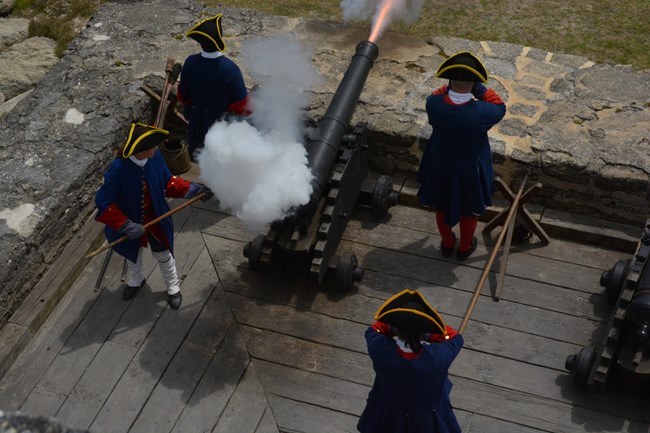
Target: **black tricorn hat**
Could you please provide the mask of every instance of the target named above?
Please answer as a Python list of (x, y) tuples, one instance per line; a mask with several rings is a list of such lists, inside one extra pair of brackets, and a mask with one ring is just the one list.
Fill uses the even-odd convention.
[(127, 140), (121, 151), (121, 156), (124, 158), (128, 158), (131, 156), (140, 152), (148, 150), (161, 144), (165, 139), (169, 132), (163, 129), (139, 123), (132, 123)]
[(397, 328), (401, 331), (409, 333), (421, 333), (446, 334), (446, 326), (440, 315), (426, 300), (420, 292), (407, 289), (395, 295), (389, 299), (379, 308), (375, 314), (375, 320), (381, 321)]
[(469, 52), (464, 51), (455, 54), (447, 59), (441, 64), (436, 73), (436, 77), (462, 81), (473, 82), (479, 81), (483, 82), (487, 82), (488, 78), (488, 74), (486, 68), (476, 56)]
[(222, 14), (218, 14), (218, 15), (208, 18), (198, 23), (187, 32), (186, 35), (200, 43), (202, 50), (207, 52), (224, 51), (226, 46), (222, 36), (222, 31), (221, 22)]

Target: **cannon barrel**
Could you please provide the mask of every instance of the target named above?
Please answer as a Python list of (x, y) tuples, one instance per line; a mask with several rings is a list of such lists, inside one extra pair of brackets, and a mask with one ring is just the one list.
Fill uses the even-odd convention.
[(363, 41), (357, 44), (355, 52), (324, 114), (317, 124), (316, 132), (306, 143), (307, 158), (312, 175), (312, 191), (308, 203), (299, 207), (283, 220), (273, 224), (267, 234), (258, 236), (244, 247), (244, 256), (248, 258), (251, 268), (257, 270), (269, 270), (274, 267), (306, 271), (313, 279), (321, 283), (328, 269), (335, 269), (337, 286), (341, 290), (348, 290), (363, 277), (363, 269), (359, 267), (356, 255), (349, 252), (337, 257), (335, 253), (354, 208), (358, 205), (369, 207), (372, 217), (382, 219), (390, 208), (398, 203), (398, 193), (392, 190), (392, 182), (389, 177), (383, 175), (375, 180), (368, 179), (368, 132), (365, 124), (360, 122), (352, 128), (350, 123), (370, 71), (378, 55), (378, 46), (369, 41)]
[(378, 46), (370, 41), (362, 41), (357, 45), (355, 53), (324, 115), (318, 123), (318, 134), (306, 144), (309, 165), (314, 177), (312, 181), (313, 190), (310, 198), (310, 202), (299, 209), (297, 214), (302, 217), (308, 218), (315, 209), (318, 201), (323, 193), (339, 153), (339, 148), (348, 127), (369, 73), (378, 55)]

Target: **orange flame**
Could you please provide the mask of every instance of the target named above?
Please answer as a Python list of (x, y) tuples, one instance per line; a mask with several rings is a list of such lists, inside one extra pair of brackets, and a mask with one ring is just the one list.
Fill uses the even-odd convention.
[(392, 8), (394, 0), (385, 0), (385, 1), (378, 15), (377, 19), (370, 35), (369, 40), (374, 43), (379, 36), (380, 33), (387, 23), (385, 23), (389, 14), (389, 12)]

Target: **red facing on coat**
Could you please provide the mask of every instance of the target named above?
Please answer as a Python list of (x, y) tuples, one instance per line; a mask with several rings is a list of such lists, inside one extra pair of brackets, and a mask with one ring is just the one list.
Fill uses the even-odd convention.
[(235, 114), (243, 116), (247, 116), (252, 115), (253, 109), (252, 101), (249, 94), (245, 98), (228, 106), (228, 111)]

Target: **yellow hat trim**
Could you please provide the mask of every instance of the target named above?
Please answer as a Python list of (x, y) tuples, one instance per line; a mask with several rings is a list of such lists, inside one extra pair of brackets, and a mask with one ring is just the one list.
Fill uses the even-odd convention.
[[(487, 77), (483, 75), (473, 68), (469, 66), (460, 64), (456, 64), (454, 65), (450, 65), (442, 69), (439, 69), (436, 73), (436, 77), (439, 77), (443, 73), (448, 70), (453, 69), (460, 68), (468, 70), (473, 73), (481, 79), (484, 83), (488, 81)], [(465, 51), (454, 54), (454, 56), (461, 54), (467, 54), (476, 60), (479, 64), (483, 65), (481, 61), (475, 56), (471, 52)]]
[(219, 44), (209, 35), (201, 31), (195, 30), (204, 23), (213, 19), (218, 20), (222, 17), (222, 14), (219, 14), (212, 17), (205, 19), (198, 23), (189, 30), (184, 36), (189, 36), (192, 34), (202, 35), (213, 42), (218, 51), (224, 51), (226, 48), (225, 39), (224, 41), (223, 36), (221, 33), (220, 26), (217, 25), (217, 31), (221, 40), (223, 44), (223, 49), (219, 49)]
[[(391, 312), (401, 311), (413, 313), (421, 316), (433, 322), (440, 330), (443, 335), (447, 335), (446, 329), (446, 325), (441, 317), (422, 295), (419, 291), (415, 290), (414, 291), (406, 289), (386, 300), (377, 311), (374, 318), (375, 320), (379, 320), (387, 314)], [(379, 314), (380, 311), (395, 299), (403, 295), (405, 293), (416, 295), (432, 310), (436, 320), (431, 320), (432, 317), (417, 310), (406, 308), (395, 308)]]
[(151, 126), (145, 124), (139, 123), (132, 123), (127, 140), (127, 145), (123, 148), (122, 155), (124, 159), (129, 158), (133, 153), (138, 143), (143, 139), (155, 133), (162, 133), (168, 136), (169, 132), (168, 131), (160, 128), (155, 128), (151, 129), (139, 137), (130, 145), (128, 145), (131, 141), (136, 126), (142, 126), (151, 128)]

